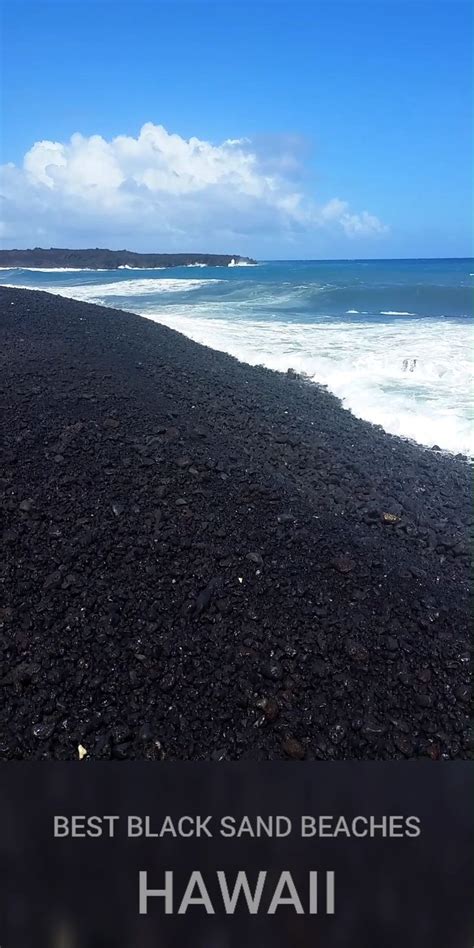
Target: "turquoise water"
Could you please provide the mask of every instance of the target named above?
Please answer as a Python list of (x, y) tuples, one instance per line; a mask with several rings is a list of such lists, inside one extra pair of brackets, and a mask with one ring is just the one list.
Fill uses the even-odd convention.
[(382, 425), (386, 430), (428, 445), (437, 444), (449, 451), (474, 454), (472, 419), (472, 288), (474, 281), (474, 260), (320, 261), (271, 261), (252, 266), (190, 267), (157, 270), (71, 271), (3, 270), (3, 282), (11, 285), (35, 287), (86, 301), (131, 310), (175, 328), (194, 339), (254, 364), (259, 363), (284, 371), (289, 368), (305, 372), (312, 380), (327, 385), (355, 415)]

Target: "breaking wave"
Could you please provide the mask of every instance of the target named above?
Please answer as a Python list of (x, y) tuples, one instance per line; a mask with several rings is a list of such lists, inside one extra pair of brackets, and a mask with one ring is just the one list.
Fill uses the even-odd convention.
[[(145, 279), (123, 280), (111, 283), (96, 284), (90, 283), (75, 286), (67, 285), (39, 286), (35, 288), (46, 290), (53, 294), (88, 302), (101, 303), (111, 299), (128, 301), (129, 308), (133, 309), (133, 302), (135, 298), (144, 296), (194, 291), (207, 284), (221, 282), (216, 279), (210, 280), (186, 279)], [(3, 284), (11, 287), (32, 288), (26, 284), (11, 284)]]
[(108, 272), (108, 268), (88, 268), (66, 267), (49, 268), (39, 267), (0, 267), (0, 271), (21, 272), (57, 273), (67, 273), (96, 272)]

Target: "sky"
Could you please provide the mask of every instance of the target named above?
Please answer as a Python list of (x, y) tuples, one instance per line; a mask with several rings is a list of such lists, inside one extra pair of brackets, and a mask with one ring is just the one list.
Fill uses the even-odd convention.
[(221, 0), (217, 3), (200, 0), (34, 0), (3, 0), (1, 30), (1, 245), (5, 247), (52, 246), (104, 246), (146, 251), (189, 251), (242, 253), (262, 259), (418, 257), (472, 256), (471, 206), (472, 142), (472, 8), (469, 0), (290, 0)]

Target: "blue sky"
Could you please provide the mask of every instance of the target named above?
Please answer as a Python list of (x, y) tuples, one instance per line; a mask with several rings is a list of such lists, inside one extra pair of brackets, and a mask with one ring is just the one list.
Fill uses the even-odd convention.
[[(3, 0), (2, 136), (3, 190), (7, 210), (2, 239), (4, 246), (105, 244), (141, 249), (226, 250), (264, 257), (321, 257), (462, 256), (471, 254), (471, 7), (465, 0), (400, 0), (287, 2), (283, 0), (220, 2), (72, 0), (27, 3), (20, 0)], [(192, 138), (204, 144), (185, 145)]]

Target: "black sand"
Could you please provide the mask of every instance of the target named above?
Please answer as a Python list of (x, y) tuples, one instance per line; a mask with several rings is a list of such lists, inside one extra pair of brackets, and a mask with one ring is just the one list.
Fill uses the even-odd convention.
[(1, 488), (5, 519), (0, 622), (1, 683), (0, 754), (2, 758), (77, 758), (80, 743), (91, 758), (210, 759), (468, 757), (468, 550), (465, 531), (471, 517), (469, 465), (389, 436), (345, 412), (333, 396), (297, 378), (246, 366), (143, 318), (36, 292), (0, 289), (2, 423), (4, 442)]

